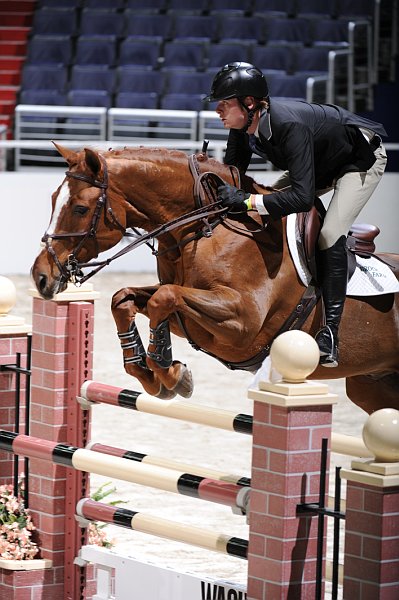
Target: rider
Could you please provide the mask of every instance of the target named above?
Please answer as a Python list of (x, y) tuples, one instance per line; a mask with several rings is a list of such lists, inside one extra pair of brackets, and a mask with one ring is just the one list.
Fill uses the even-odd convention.
[(320, 364), (327, 367), (338, 366), (338, 331), (346, 295), (347, 271), (346, 237), (351, 226), (379, 183), (386, 166), (386, 155), (380, 136), (388, 135), (382, 125), (359, 116), (337, 106), (309, 103), (303, 100), (270, 99), (267, 82), (260, 69), (248, 63), (234, 62), (226, 65), (215, 75), (207, 102), (217, 102), (216, 111), (229, 133), (224, 163), (237, 166), (243, 174), (247, 169), (253, 152), (266, 159), (284, 172), (273, 185), (274, 191), (268, 195), (250, 194), (229, 185), (218, 187), (218, 199), (233, 212), (255, 210), (261, 215), (269, 215), (275, 219), (294, 213), (309, 211), (314, 203), (315, 196), (333, 190), (333, 195), (327, 210), (318, 241), (320, 259), (322, 295), (325, 309), (325, 324), (317, 333), (315, 338), (320, 350)]

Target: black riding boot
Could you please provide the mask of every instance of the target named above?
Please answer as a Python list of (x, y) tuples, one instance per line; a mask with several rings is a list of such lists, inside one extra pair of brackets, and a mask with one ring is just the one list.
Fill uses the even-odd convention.
[(320, 350), (320, 364), (326, 367), (334, 367), (338, 366), (338, 331), (345, 301), (347, 285), (347, 267), (346, 236), (341, 236), (333, 246), (325, 250), (320, 251), (320, 276), (326, 321), (326, 325), (319, 330), (315, 337)]

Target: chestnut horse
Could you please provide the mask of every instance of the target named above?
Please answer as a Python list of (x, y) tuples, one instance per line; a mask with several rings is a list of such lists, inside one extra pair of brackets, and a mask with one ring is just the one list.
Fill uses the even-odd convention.
[[(138, 379), (149, 394), (167, 399), (179, 394), (189, 398), (193, 388), (190, 371), (183, 363), (172, 359), (170, 332), (188, 339), (193, 346), (215, 357), (229, 367), (255, 371), (260, 365), (272, 341), (302, 298), (304, 287), (297, 275), (286, 241), (286, 219), (261, 221), (257, 213), (238, 218), (226, 213), (219, 203), (210, 201), (201, 209), (196, 208), (193, 175), (187, 155), (183, 152), (163, 149), (134, 148), (99, 153), (91, 149), (75, 152), (55, 145), (70, 167), (65, 178), (52, 197), (52, 214), (49, 227), (43, 238), (45, 245), (32, 266), (32, 275), (40, 295), (48, 300), (66, 287), (68, 279), (78, 282), (84, 280), (81, 268), (103, 251), (115, 246), (123, 237), (127, 228), (139, 228), (149, 233), (141, 241), (157, 238), (157, 259), (159, 283), (144, 288), (126, 287), (115, 293), (112, 302), (112, 311), (123, 351), (126, 372)], [(379, 297), (347, 297), (340, 332), (340, 365), (333, 369), (318, 367), (311, 377), (315, 379), (345, 378), (348, 398), (369, 413), (381, 407), (399, 408), (399, 294), (387, 294)], [(231, 168), (200, 153), (195, 162), (197, 172), (212, 175), (202, 180), (211, 197), (220, 181), (238, 185), (236, 175)], [(148, 350), (144, 348), (134, 320), (137, 312), (149, 317), (150, 335)], [(318, 302), (302, 328), (313, 336), (321, 325), (322, 311)], [(243, 176), (240, 185), (248, 191), (268, 193), (249, 176)], [(399, 269), (399, 255), (387, 255), (383, 257)]]

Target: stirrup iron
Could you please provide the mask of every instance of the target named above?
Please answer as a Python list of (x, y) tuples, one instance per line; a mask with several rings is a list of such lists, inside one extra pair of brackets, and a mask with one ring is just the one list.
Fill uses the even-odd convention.
[(338, 367), (338, 343), (334, 336), (330, 326), (326, 325), (317, 332), (315, 336), (315, 340), (319, 347), (320, 354), (320, 358), (319, 365), (326, 367)]

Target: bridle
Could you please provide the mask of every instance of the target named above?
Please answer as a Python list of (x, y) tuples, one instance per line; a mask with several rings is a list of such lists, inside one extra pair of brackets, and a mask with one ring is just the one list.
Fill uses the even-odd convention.
[[(107, 195), (108, 185), (108, 171), (105, 159), (99, 154), (103, 170), (103, 177), (101, 181), (82, 173), (66, 171), (66, 177), (77, 179), (102, 190), (97, 200), (90, 224), (86, 231), (69, 233), (50, 233), (46, 231), (41, 240), (60, 272), (59, 285), (71, 281), (78, 286), (85, 282), (101, 269), (108, 265), (114, 260), (143, 244), (148, 245), (154, 255), (158, 255), (152, 242), (163, 234), (195, 221), (204, 221), (205, 227), (195, 235), (195, 239), (202, 236), (209, 237), (212, 233), (212, 228), (226, 217), (227, 209), (220, 206), (220, 202), (212, 198), (212, 203), (198, 208), (167, 223), (161, 225), (151, 232), (143, 234), (133, 227), (131, 228), (134, 233), (127, 233), (126, 228), (121, 225), (114, 214)], [(93, 240), (96, 245), (96, 256), (99, 252), (97, 236), (97, 229), (103, 209), (106, 215), (110, 216), (116, 225), (122, 232), (122, 236), (134, 236), (135, 240), (107, 259), (100, 261), (91, 261), (87, 263), (78, 263), (78, 254), (88, 240)], [(80, 238), (79, 242), (70, 254), (63, 265), (59, 259), (52, 245), (52, 240), (60, 240), (75, 237)], [(208, 216), (217, 216), (216, 223), (210, 228), (208, 221)], [(82, 270), (86, 267), (95, 267), (88, 273), (84, 274)], [(225, 183), (222, 179), (218, 178), (221, 184)], [(212, 173), (212, 177), (219, 177)]]
[[(75, 283), (82, 283), (83, 273), (81, 269), (84, 265), (79, 263), (77, 257), (81, 249), (85, 244), (87, 240), (94, 240), (96, 247), (96, 255), (99, 250), (97, 236), (97, 230), (101, 214), (103, 209), (110, 215), (121, 230), (125, 233), (125, 229), (117, 220), (113, 213), (112, 209), (109, 205), (107, 194), (108, 184), (108, 172), (106, 163), (103, 157), (99, 155), (100, 160), (103, 168), (103, 180), (101, 181), (82, 173), (77, 173), (67, 170), (65, 176), (82, 181), (102, 190), (100, 195), (97, 200), (90, 224), (87, 230), (82, 232), (54, 233), (49, 233), (46, 231), (41, 240), (60, 271), (60, 284), (71, 280)], [(69, 255), (66, 262), (62, 264), (53, 248), (52, 243), (53, 240), (59, 240), (74, 237), (80, 238), (77, 245)]]

